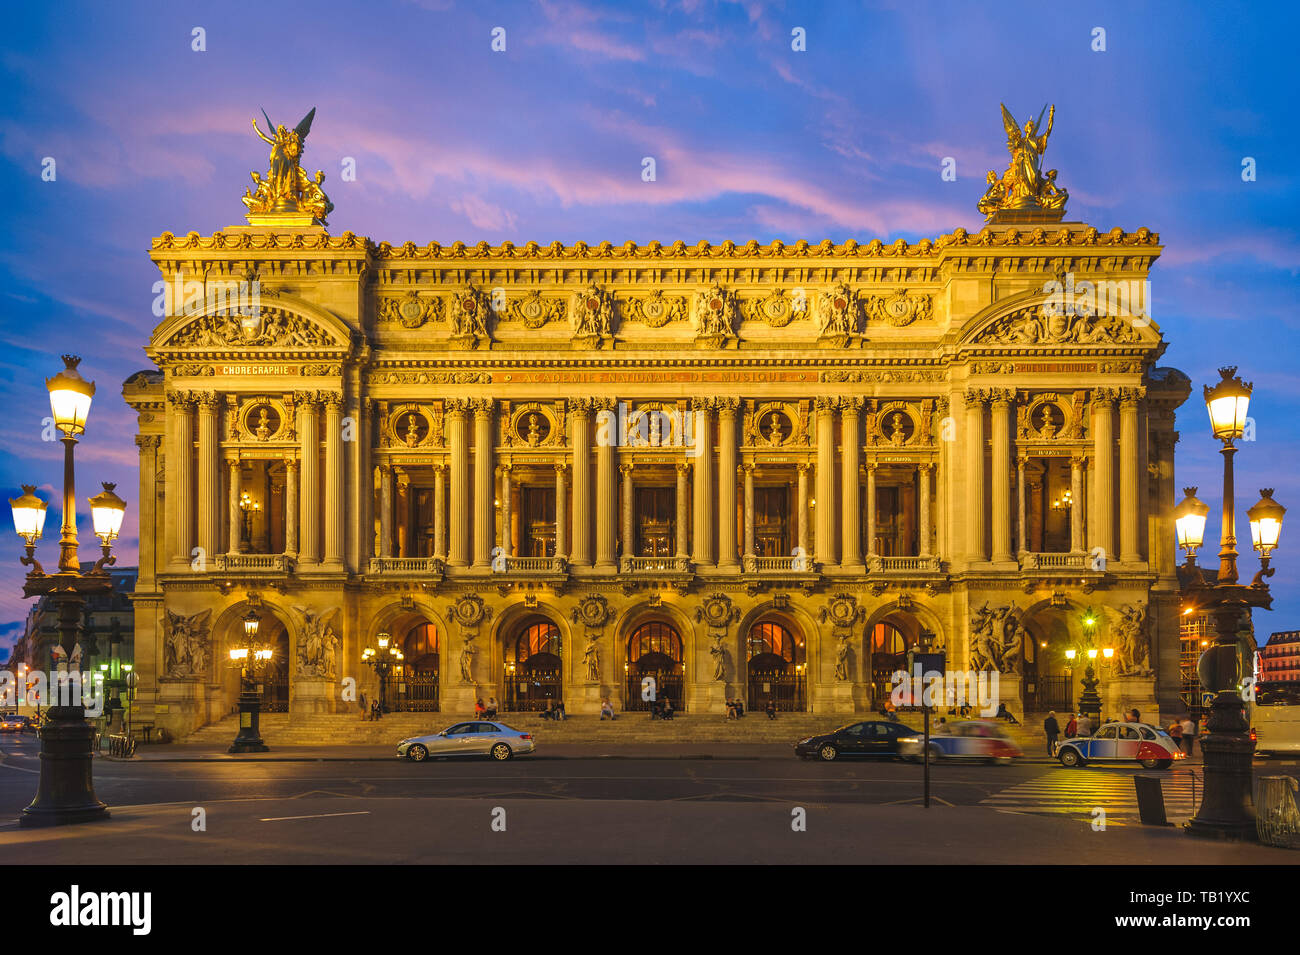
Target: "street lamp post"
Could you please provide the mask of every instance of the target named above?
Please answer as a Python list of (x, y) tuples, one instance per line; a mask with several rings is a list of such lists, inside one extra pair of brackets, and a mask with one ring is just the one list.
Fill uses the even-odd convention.
[(228, 751), (232, 753), (265, 752), (269, 749), (260, 735), (260, 696), (257, 690), (257, 674), (272, 658), (273, 650), (257, 640), (261, 617), (251, 608), (243, 621), (244, 639), (240, 645), (229, 650), (231, 665), (239, 668), (241, 687), (239, 702), (240, 726), (237, 734)]
[[(104, 566), (112, 563), (111, 546), (119, 533), (126, 504), (105, 484), (105, 492), (90, 500), (95, 531), (103, 545), (103, 556), (88, 572), (82, 573), (77, 551), (74, 451), (78, 435), (83, 434), (95, 386), (78, 374), (79, 357), (64, 355), (65, 369), (46, 382), (55, 426), (63, 433), (64, 455), (63, 515), (57, 573), (47, 574), (35, 557), (35, 545), (42, 535), (46, 504), (34, 495), (35, 486), (23, 485), (24, 495), (10, 501), (17, 533), (24, 541), (25, 553), (20, 562), (30, 568), (24, 584), (24, 597), (46, 597), (56, 611), (63, 658), (71, 661), (86, 598), (111, 592), (112, 582)], [(52, 701), (41, 734), (41, 761), (37, 795), (19, 817), (22, 827), (38, 827), (109, 819), (108, 807), (95, 797), (92, 774), (93, 727), (87, 723), (78, 683), (51, 675)]]
[(1101, 698), (1096, 689), (1100, 683), (1095, 666), (1099, 651), (1107, 666), (1113, 655), (1113, 647), (1097, 648), (1096, 633), (1098, 621), (1097, 613), (1089, 606), (1084, 612), (1081, 622), (1083, 638), (1080, 646), (1067, 648), (1065, 652), (1067, 669), (1072, 669), (1074, 661), (1081, 653), (1087, 661), (1084, 674), (1080, 681), (1083, 687), (1078, 704), (1080, 712), (1090, 717), (1094, 729), (1100, 725), (1101, 715)]
[(1190, 834), (1213, 838), (1256, 839), (1256, 825), (1253, 798), (1253, 750), (1240, 689), (1239, 633), (1248, 629), (1251, 608), (1271, 608), (1272, 598), (1264, 579), (1274, 573), (1268, 562), (1278, 543), (1284, 508), (1272, 500), (1272, 489), (1264, 489), (1260, 502), (1248, 511), (1254, 547), (1260, 553), (1261, 569), (1249, 586), (1238, 583), (1233, 465), (1234, 441), (1244, 436), (1252, 386), (1235, 376), (1236, 367), (1219, 368), (1221, 379), (1213, 388), (1205, 386), (1204, 395), (1214, 436), (1221, 441), (1224, 461), (1222, 525), (1218, 572), (1214, 581), (1207, 581), (1195, 565), (1195, 549), (1201, 545), (1208, 508), (1195, 498), (1195, 488), (1184, 489), (1186, 496), (1175, 513), (1178, 541), (1187, 553), (1190, 598), (1212, 617), (1215, 634), (1214, 644), (1201, 655), (1196, 668), (1202, 688), (1215, 694), (1206, 726), (1208, 734), (1201, 740), (1205, 793), (1197, 814), (1186, 826)]
[(380, 713), (387, 713), (388, 709), (386, 696), (388, 675), (403, 659), (402, 653), (392, 644), (390, 635), (386, 632), (377, 634), (375, 647), (368, 647), (363, 650), (362, 657), (363, 662), (371, 666), (378, 677), (380, 690)]

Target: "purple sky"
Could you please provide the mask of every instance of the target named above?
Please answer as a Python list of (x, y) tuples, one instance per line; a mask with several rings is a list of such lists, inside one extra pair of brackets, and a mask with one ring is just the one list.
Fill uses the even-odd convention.
[[(137, 481), (133, 417), (120, 398), (121, 381), (148, 363), (141, 350), (154, 324), (150, 239), (163, 231), (208, 233), (241, 221), (249, 169), (265, 170), (266, 150), (249, 127), (262, 108), (288, 126), (318, 107), (303, 165), (324, 169), (335, 208), (330, 226), (393, 242), (734, 240), (915, 238), (983, 224), (975, 209), (986, 169), (1006, 166), (998, 102), (1022, 119), (1052, 101), (1058, 111), (1047, 160), (1071, 195), (1068, 217), (1099, 227), (1154, 228), (1168, 249), (1153, 273), (1154, 315), (1170, 345), (1163, 361), (1192, 376), (1195, 392), (1179, 416), (1178, 485), (1197, 484), (1213, 509), (1206, 536), (1218, 535), (1220, 466), (1198, 393), (1220, 363), (1235, 363), (1253, 383), (1257, 440), (1237, 454), (1238, 517), (1248, 553), (1244, 511), (1268, 485), (1284, 505), (1300, 505), (1295, 327), (1300, 257), (1292, 39), (1300, 22), (1293, 6), (1256, 3), (1202, 10), (1187, 4), (990, 5), (986, 14), (970, 3), (792, 4), (752, 2), (568, 3), (315, 3), (304, 5), (253, 3), (24, 5), (10, 9), (0, 74), (0, 168), (9, 198), (0, 209), (0, 383), (7, 411), (0, 420), (0, 485), (14, 495), (26, 480), (57, 501), (60, 447), (40, 441), (40, 419), (49, 412), (42, 379), (61, 368), (58, 353), (74, 349), (100, 390), (78, 458), (80, 502), (111, 479), (131, 504), (120, 553), (134, 559)], [(1274, 612), (1256, 620), (1259, 634), (1300, 627), (1293, 540), (1300, 531), (1299, 510), (1278, 554)], [(25, 613), (15, 537), (0, 565), (0, 647)], [(43, 554), (52, 561), (59, 517), (52, 507)], [(641, 181), (642, 157), (656, 157), (657, 182)], [(357, 181), (340, 181), (342, 158), (356, 159)], [(957, 160), (957, 182), (940, 179), (942, 158)], [(1242, 158), (1256, 159), (1257, 181), (1242, 182)], [(806, 30), (807, 52), (791, 50), (793, 28)], [(506, 52), (491, 51), (493, 28), (505, 28)], [(56, 160), (57, 180), (41, 180), (43, 158)], [(1105, 29), (1105, 52), (1092, 51), (1094, 27)], [(205, 30), (206, 51), (192, 50), (194, 28)]]

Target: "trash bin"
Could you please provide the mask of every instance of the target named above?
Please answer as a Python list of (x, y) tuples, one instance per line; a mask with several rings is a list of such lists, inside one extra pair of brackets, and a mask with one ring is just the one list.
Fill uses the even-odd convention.
[(1260, 778), (1256, 796), (1257, 814), (1257, 831), (1259, 839), (1264, 844), (1287, 848), (1300, 848), (1300, 812), (1293, 794), (1300, 786), (1295, 778), (1290, 776), (1268, 776)]

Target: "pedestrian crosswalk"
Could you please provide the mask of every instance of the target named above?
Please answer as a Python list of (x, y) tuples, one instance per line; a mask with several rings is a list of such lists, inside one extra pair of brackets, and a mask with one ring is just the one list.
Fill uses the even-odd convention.
[[(1039, 777), (1014, 785), (983, 800), (980, 804), (1001, 811), (1066, 816), (1090, 823), (1104, 818), (1106, 827), (1139, 825), (1140, 821), (1134, 778), (1137, 772), (1063, 768), (1053, 770)], [(1199, 769), (1148, 773), (1161, 779), (1167, 821), (1179, 825), (1194, 815), (1203, 794), (1203, 781)]]

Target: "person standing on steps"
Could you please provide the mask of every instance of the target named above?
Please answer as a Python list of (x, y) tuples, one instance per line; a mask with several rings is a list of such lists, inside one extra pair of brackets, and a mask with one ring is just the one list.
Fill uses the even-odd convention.
[(1044, 728), (1047, 741), (1047, 750), (1049, 757), (1056, 757), (1057, 742), (1061, 731), (1054, 711), (1050, 711), (1047, 717), (1044, 721)]

